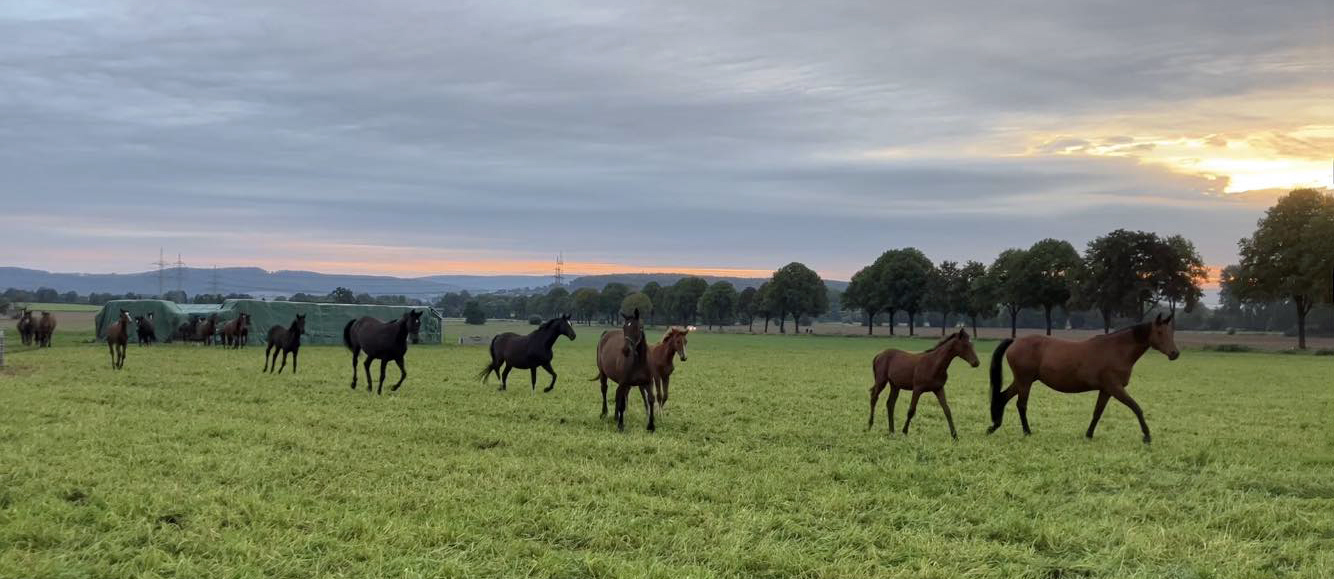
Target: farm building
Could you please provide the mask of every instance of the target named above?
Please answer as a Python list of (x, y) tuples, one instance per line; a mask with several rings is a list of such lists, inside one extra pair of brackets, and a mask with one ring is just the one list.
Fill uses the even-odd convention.
[(262, 343), (266, 340), (268, 329), (274, 325), (289, 326), (297, 314), (306, 314), (306, 334), (303, 338), (303, 344), (341, 344), (343, 328), (349, 320), (369, 316), (386, 321), (397, 319), (411, 309), (426, 310), (427, 314), (421, 317), (420, 343), (440, 344), (443, 339), (443, 318), (430, 308), (400, 306), (315, 303), (242, 299), (227, 300), (222, 304), (180, 304), (163, 300), (142, 299), (138, 300), (117, 300), (106, 303), (96, 316), (96, 332), (99, 339), (103, 338), (105, 329), (116, 321), (120, 309), (128, 310), (133, 318), (153, 313), (155, 330), (159, 340), (168, 340), (180, 326), (194, 318), (206, 318), (213, 314), (218, 314), (218, 332), (224, 324), (244, 312), (251, 316), (250, 343)]

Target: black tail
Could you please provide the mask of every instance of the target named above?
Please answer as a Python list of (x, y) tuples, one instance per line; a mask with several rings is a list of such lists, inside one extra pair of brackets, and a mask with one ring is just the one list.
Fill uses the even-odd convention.
[(1004, 405), (1000, 395), (1003, 378), (1003, 365), (1005, 352), (1013, 344), (1013, 339), (1004, 339), (997, 347), (992, 356), (990, 368), (991, 400), (991, 411), (993, 424), (999, 424), (1003, 415)]
[(350, 320), (345, 326), (343, 333), (343, 341), (345, 345), (349, 350), (353, 350), (353, 346), (351, 336), (351, 331), (352, 327), (356, 320)]
[(498, 359), (496, 348), (496, 341), (499, 336), (494, 336), (489, 348), (491, 360), (476, 377), (485, 384), (489, 382), (489, 378), (490, 374), (499, 368)]

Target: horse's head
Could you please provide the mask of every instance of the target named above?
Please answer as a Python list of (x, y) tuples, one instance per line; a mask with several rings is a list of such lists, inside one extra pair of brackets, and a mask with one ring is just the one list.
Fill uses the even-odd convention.
[(622, 330), (624, 341), (622, 352), (624, 356), (630, 357), (637, 353), (644, 341), (644, 336), (640, 313), (640, 309), (636, 308), (632, 315), (621, 314), (623, 318)]
[(1174, 313), (1165, 318), (1160, 313), (1152, 323), (1149, 335), (1149, 346), (1164, 354), (1171, 360), (1176, 360), (1181, 354), (1174, 341)]
[(305, 333), (306, 314), (297, 314), (290, 329), (297, 337)]
[(132, 318), (130, 312), (124, 309), (120, 309), (119, 321), (127, 326), (129, 324)]
[(974, 368), (978, 367), (980, 363), (977, 357), (970, 335), (962, 328), (952, 341), (951, 346), (953, 355), (962, 358)]
[(247, 313), (241, 313), (239, 316), (240, 321), (238, 322), (240, 328), (246, 328), (249, 324), (251, 320), (251, 315)]
[(663, 343), (668, 344), (669, 348), (678, 355), (680, 361), (685, 362), (687, 359), (687, 337), (689, 332), (694, 329), (694, 326), (689, 326), (683, 329), (675, 327), (670, 328), (667, 334), (664, 336)]
[(569, 321), (571, 317), (570, 314), (564, 314), (559, 318), (558, 325), (558, 333), (565, 336), (572, 341), (576, 339), (576, 333)]
[(413, 335), (417, 334), (420, 330), (421, 326), (421, 318), (424, 312), (425, 311), (410, 310), (403, 318), (406, 325), (408, 334)]

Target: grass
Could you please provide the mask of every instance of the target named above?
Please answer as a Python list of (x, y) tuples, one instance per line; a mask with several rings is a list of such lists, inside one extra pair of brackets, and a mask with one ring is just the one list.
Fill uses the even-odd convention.
[(52, 312), (100, 312), (101, 306), (85, 304), (57, 303), (17, 303), (10, 306), (16, 309), (26, 308), (35, 312), (47, 311)]
[[(579, 340), (557, 344), (558, 387), (552, 394), (530, 394), (521, 371), (504, 394), (473, 380), (486, 354), (480, 347), (413, 347), (408, 356), (409, 379), (398, 393), (381, 397), (348, 390), (349, 356), (339, 347), (307, 347), (299, 375), (261, 376), (261, 350), (230, 351), (178, 345), (131, 349), (124, 372), (111, 372), (106, 350), (72, 334), (51, 349), (11, 351), (0, 388), (0, 577), (1227, 577), (1330, 577), (1334, 572), (1334, 434), (1328, 423), (1334, 402), (1329, 358), (1189, 351), (1174, 363), (1153, 352), (1140, 363), (1131, 390), (1146, 411), (1156, 442), (1145, 448), (1131, 413), (1113, 402), (1092, 442), (1082, 438), (1095, 398), (1036, 389), (1030, 407), (1034, 436), (1021, 436), (1012, 404), (1003, 431), (987, 437), (985, 369), (955, 365), (948, 392), (962, 440), (952, 443), (937, 404), (925, 397), (909, 436), (886, 434), (882, 405), (875, 430), (865, 431), (870, 359), (879, 348), (902, 344), (919, 350), (926, 342), (700, 334), (691, 337), (689, 361), (678, 366), (670, 411), (655, 434), (644, 432), (642, 407), (632, 403), (625, 434), (599, 418), (600, 396), (590, 378), (597, 329), (579, 327)], [(979, 344), (984, 364), (994, 343)], [(900, 401), (896, 423), (901, 426), (907, 398)]]

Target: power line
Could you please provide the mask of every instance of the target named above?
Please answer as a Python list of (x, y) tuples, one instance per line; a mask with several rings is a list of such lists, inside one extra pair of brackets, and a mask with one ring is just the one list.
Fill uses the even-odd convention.
[(165, 261), (162, 248), (160, 248), (159, 255), (159, 260), (151, 264), (158, 266), (158, 283), (159, 287), (158, 296), (160, 298), (164, 295), (165, 267), (171, 264)]
[(180, 255), (178, 252), (178, 258), (174, 265), (176, 266), (176, 289), (178, 293), (183, 292), (183, 286), (184, 268), (185, 264), (182, 260)]
[(563, 286), (564, 279), (563, 270), (564, 261), (563, 258), (563, 251), (557, 257), (554, 276), (554, 284), (558, 287)]

